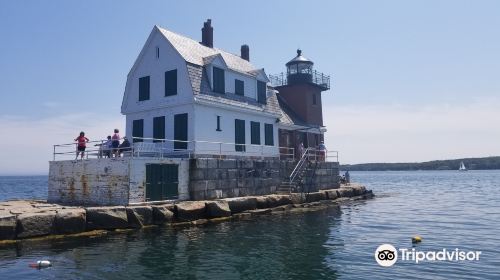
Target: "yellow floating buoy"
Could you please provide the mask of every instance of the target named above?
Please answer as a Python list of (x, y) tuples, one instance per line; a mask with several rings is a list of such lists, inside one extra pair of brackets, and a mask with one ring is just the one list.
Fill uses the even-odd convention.
[(412, 243), (418, 243), (422, 242), (422, 237), (417, 235), (413, 237), (412, 238)]

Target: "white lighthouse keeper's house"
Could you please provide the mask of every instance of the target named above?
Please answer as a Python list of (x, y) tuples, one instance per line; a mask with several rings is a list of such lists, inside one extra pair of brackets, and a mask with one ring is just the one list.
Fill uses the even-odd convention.
[(268, 84), (269, 80), (264, 70), (256, 67), (250, 63), (248, 45), (241, 46), (241, 56), (223, 51), (213, 46), (213, 29), (209, 18), (202, 29), (202, 42), (196, 41), (157, 26), (154, 27), (128, 75), (121, 110), (126, 117), (126, 136), (133, 141), (137, 151), (149, 152), (161, 150), (168, 156), (188, 154), (192, 156), (246, 156), (275, 157), (279, 156), (277, 123), (282, 114), (274, 91)]

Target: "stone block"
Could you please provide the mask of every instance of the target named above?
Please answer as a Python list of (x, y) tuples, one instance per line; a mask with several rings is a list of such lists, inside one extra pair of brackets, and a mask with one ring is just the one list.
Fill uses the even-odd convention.
[(193, 169), (195, 170), (191, 170), (190, 175), (190, 180), (203, 180), (207, 179), (207, 169)]
[(352, 186), (355, 197), (356, 196), (362, 195), (366, 193), (366, 187), (362, 185), (354, 185)]
[(204, 169), (208, 168), (208, 160), (206, 159), (200, 158), (195, 160), (195, 167), (199, 169)]
[(280, 160), (270, 160), (269, 163), (269, 168), (272, 170), (279, 170), (280, 168)]
[(218, 180), (219, 176), (219, 173), (216, 171), (219, 169), (207, 169), (205, 170), (206, 174), (206, 178), (204, 179), (209, 180)]
[(17, 238), (16, 237), (16, 216), (11, 214), (7, 212), (0, 212), (0, 240), (13, 239)]
[(207, 168), (210, 169), (214, 169), (218, 167), (218, 160), (213, 158), (208, 158), (210, 159), (206, 159), (207, 164)]
[(221, 159), (223, 160), (218, 160), (218, 168), (225, 169), (232, 169), (237, 168), (236, 160), (232, 159)]
[(191, 191), (197, 192), (210, 190), (216, 188), (216, 182), (211, 180), (202, 180), (200, 181), (191, 181), (189, 186)]
[(228, 169), (227, 172), (227, 178), (230, 179), (235, 179), (239, 178), (239, 170), (237, 169)]
[(326, 169), (316, 169), (316, 175), (319, 176), (326, 176), (328, 174), (328, 170)]
[(128, 226), (127, 212), (125, 207), (121, 206), (117, 206), (113, 207), (92, 207), (86, 208), (87, 216), (87, 229), (120, 229), (127, 228)]
[(254, 197), (238, 197), (234, 198), (230, 198), (225, 200), (229, 203), (229, 207), (232, 213), (238, 213), (249, 210), (253, 210), (257, 208), (257, 199)]
[(206, 202), (206, 206), (207, 214), (208, 217), (213, 218), (226, 217), (231, 216), (231, 210), (230, 210), (228, 202), (223, 200), (219, 200), (217, 201), (210, 201)]
[(129, 227), (136, 228), (140, 228), (153, 223), (153, 210), (151, 206), (129, 206), (126, 208), (128, 223), (129, 223)]
[(221, 180), (227, 179), (227, 169), (217, 169), (216, 172), (217, 176), (216, 179)]
[(292, 204), (292, 201), (289, 195), (269, 195), (268, 197), (267, 195), (269, 206), (270, 207), (272, 208), (284, 205)]
[(153, 223), (158, 225), (168, 223), (172, 221), (174, 217), (174, 213), (172, 211), (173, 206), (171, 205), (154, 205), (152, 206), (153, 218)]
[(339, 197), (350, 197), (354, 196), (354, 190), (352, 188), (348, 187), (342, 187), (337, 190)]
[(252, 178), (247, 178), (243, 179), (243, 187), (246, 188), (254, 188), (254, 180), (256, 179)]
[(254, 167), (254, 160), (248, 159), (241, 159), (243, 160), (239, 160), (239, 164), (240, 168), (242, 168), (253, 169)]
[(326, 195), (324, 192), (313, 192), (306, 194), (306, 202), (314, 202), (323, 200), (327, 200)]
[(293, 204), (301, 204), (306, 202), (306, 195), (303, 193), (291, 193), (290, 196), (290, 198)]
[(266, 162), (264, 161), (254, 161), (254, 167), (257, 169), (265, 169), (266, 167)]
[(54, 212), (47, 213), (25, 213), (17, 216), (17, 227), (16, 232), (18, 238), (24, 238), (40, 236), (47, 235), (53, 233), (54, 229), (54, 221), (56, 213)]
[(205, 200), (206, 198), (206, 192), (204, 191), (190, 191), (189, 194), (190, 199), (193, 200)]
[(258, 209), (264, 209), (269, 208), (269, 204), (268, 199), (266, 196), (257, 196), (256, 199), (256, 205)]
[(82, 232), (86, 230), (86, 210), (82, 208), (77, 208), (73, 209), (64, 209), (58, 210), (55, 216), (55, 230), (57, 233), (64, 234), (77, 233)]
[(191, 221), (204, 218), (206, 217), (206, 209), (205, 202), (203, 201), (185, 201), (175, 205), (176, 212), (177, 216), (178, 219), (182, 221)]
[(323, 191), (326, 193), (327, 199), (332, 200), (334, 200), (338, 198), (338, 194), (336, 190), (332, 190), (331, 189)]

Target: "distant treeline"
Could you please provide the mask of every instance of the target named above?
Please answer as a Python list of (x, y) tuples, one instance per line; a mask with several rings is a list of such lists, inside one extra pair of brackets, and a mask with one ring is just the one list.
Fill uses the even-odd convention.
[(448, 160), (440, 160), (417, 163), (371, 163), (347, 165), (341, 165), (340, 170), (361, 171), (401, 171), (424, 170), (458, 170), (461, 162), (463, 161), (467, 169), (474, 170), (483, 170), (500, 169), (500, 157), (487, 157), (483, 158), (468, 158)]

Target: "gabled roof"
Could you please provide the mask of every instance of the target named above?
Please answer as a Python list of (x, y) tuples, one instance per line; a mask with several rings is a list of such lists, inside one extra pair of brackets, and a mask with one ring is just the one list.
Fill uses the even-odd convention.
[(250, 72), (258, 69), (248, 61), (237, 55), (215, 48), (210, 48), (203, 45), (195, 40), (178, 34), (163, 28), (156, 26), (158, 29), (180, 54), (186, 61), (193, 64), (202, 66), (206, 64), (204, 60), (215, 55), (220, 54), (229, 68), (236, 71), (250, 74)]

